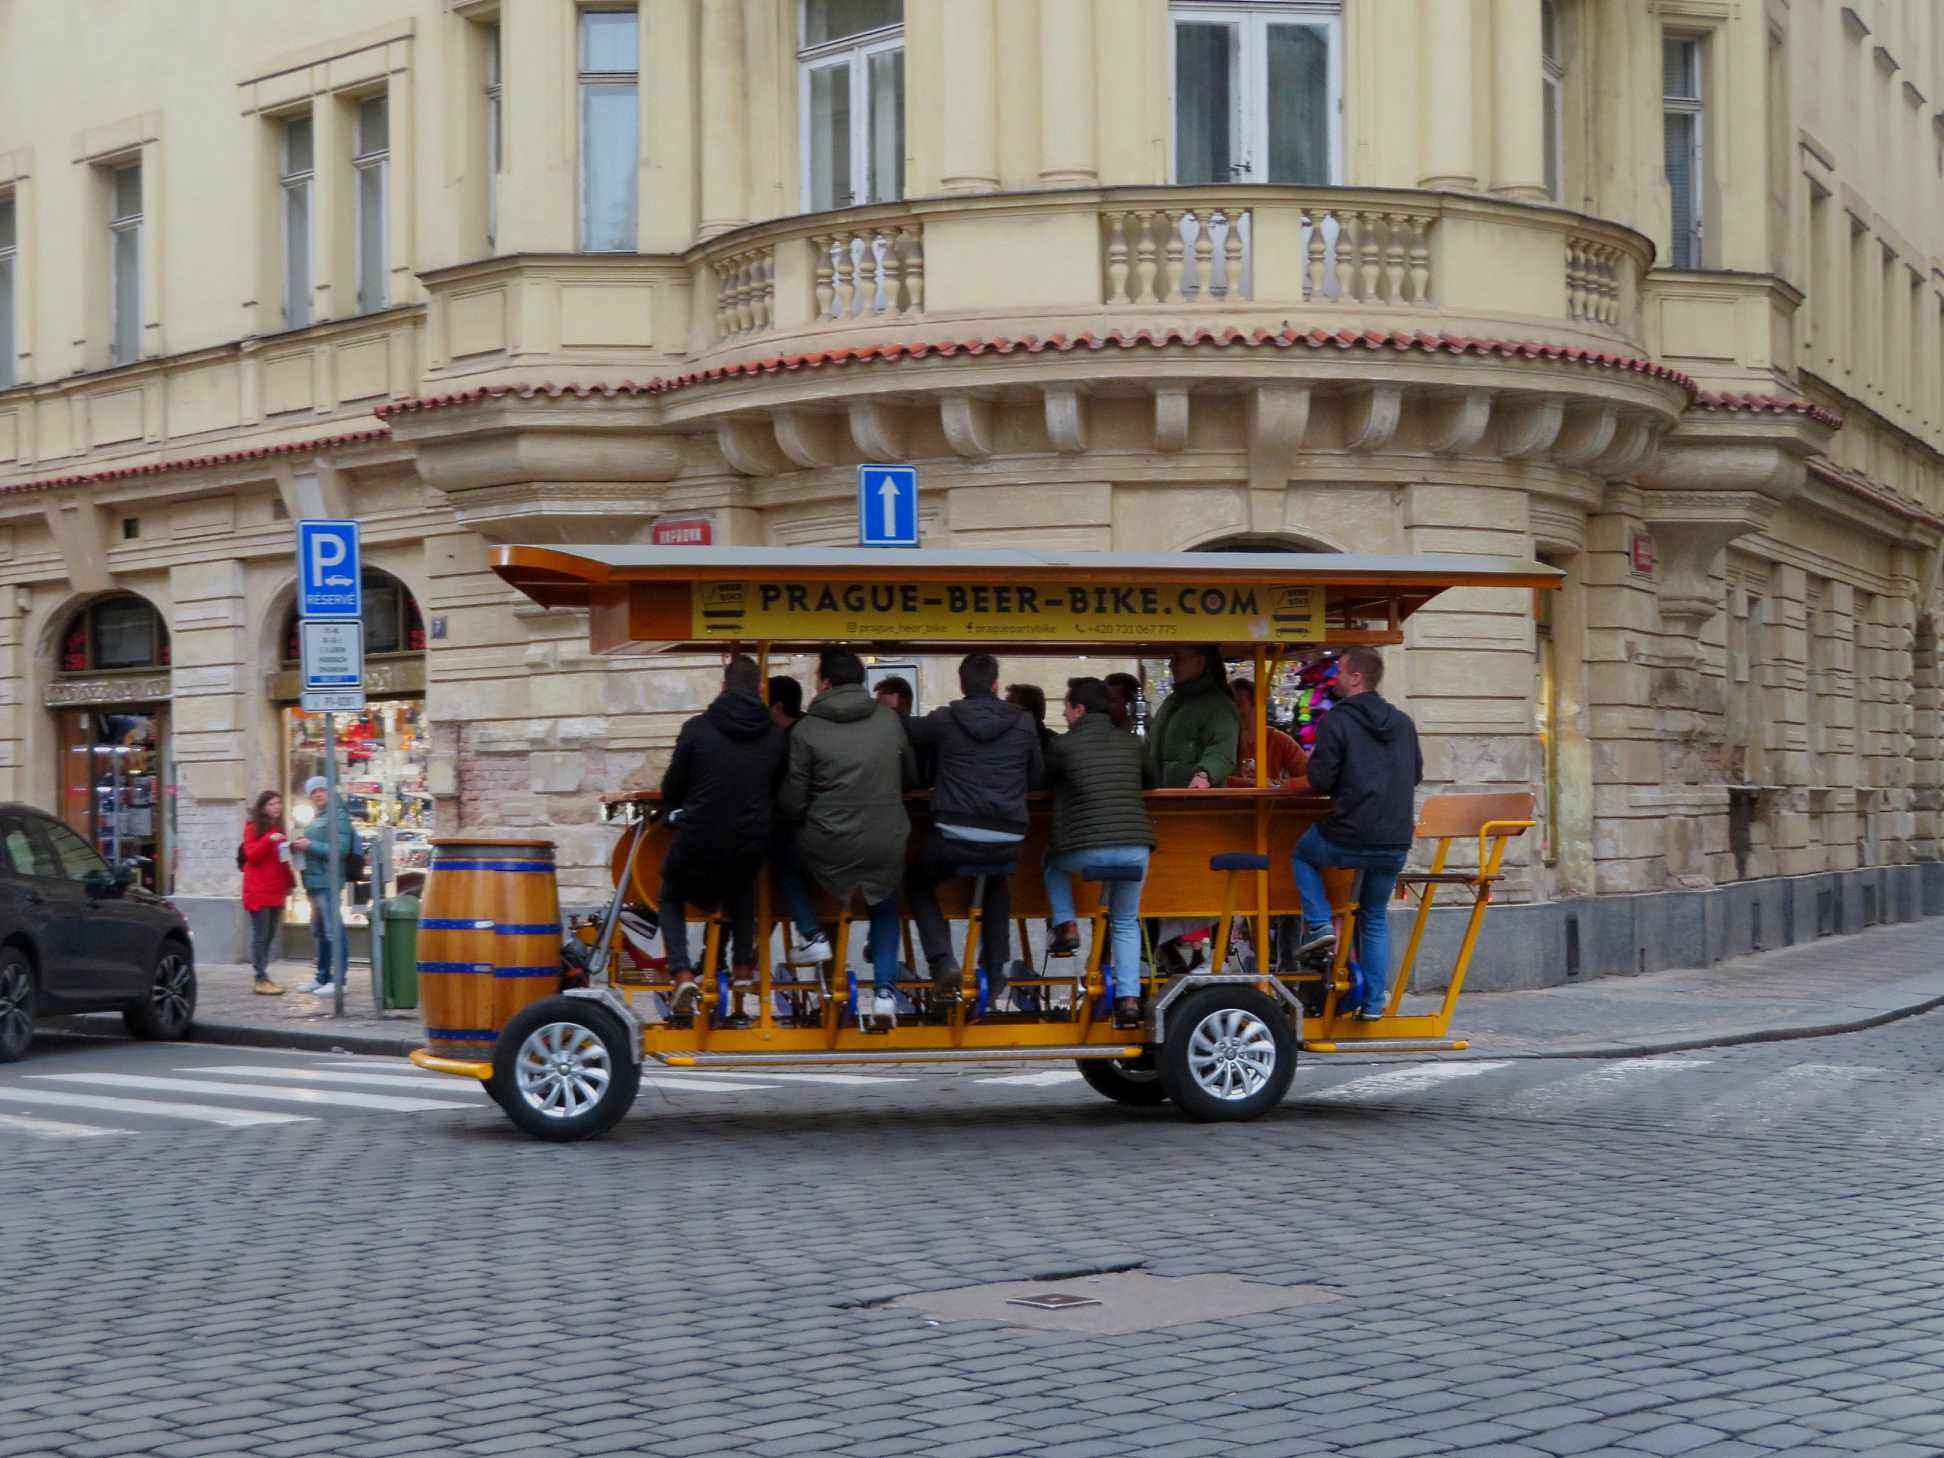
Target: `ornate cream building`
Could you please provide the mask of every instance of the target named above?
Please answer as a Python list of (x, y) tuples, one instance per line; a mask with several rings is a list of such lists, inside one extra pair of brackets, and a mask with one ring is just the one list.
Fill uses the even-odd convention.
[(317, 764), (316, 724), (291, 707), (291, 517), (351, 513), (366, 524), (375, 714), (357, 726), (346, 770), (369, 815), (407, 833), (531, 827), (561, 839), (573, 897), (601, 881), (600, 793), (652, 782), (697, 681), (588, 657), (583, 621), (516, 601), (484, 567), (492, 542), (693, 540), (789, 544), (847, 540), (859, 461), (918, 462), (928, 543), (1168, 550), (1229, 545), (1541, 556), (1567, 577), (1542, 603), (1454, 592), (1415, 619), (1395, 675), (1438, 785), (1541, 785), (1544, 833), (1527, 839), (1490, 975), (1501, 984), (1668, 965), (1944, 909), (1938, 637), (1944, 473), (1944, 5), (1935, 0), (725, 0), (387, 0), (0, 4), (0, 795), (48, 807), (142, 855), (195, 918), (206, 958), (233, 954), (236, 826), (256, 788), (297, 783)]

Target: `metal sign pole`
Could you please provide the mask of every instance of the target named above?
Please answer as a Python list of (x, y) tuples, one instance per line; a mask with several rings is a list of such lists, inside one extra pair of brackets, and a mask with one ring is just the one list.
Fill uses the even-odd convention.
[(348, 950), (341, 907), (343, 865), (339, 851), (340, 808), (334, 734), (334, 715), (328, 711), (324, 714), (323, 751), (326, 763), (326, 782), (327, 804), (325, 812), (328, 900), (324, 926), (329, 940), (333, 980), (334, 1017), (344, 1016), (345, 980), (348, 974)]
[(389, 878), (394, 829), (387, 825), (379, 829), (368, 862), (370, 892), (367, 900), (371, 955), (373, 1004), (375, 1013), (382, 1015), (386, 1010), (385, 994), (382, 980), (385, 954), (385, 930), (383, 910), (385, 891)]

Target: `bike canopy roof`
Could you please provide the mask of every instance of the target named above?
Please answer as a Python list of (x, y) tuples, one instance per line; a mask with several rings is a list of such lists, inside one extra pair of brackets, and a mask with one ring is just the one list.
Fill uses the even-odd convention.
[(1028, 550), (597, 546), (496, 546), (491, 565), (500, 576), (542, 606), (589, 610), (591, 648), (600, 653), (708, 652), (760, 643), (795, 651), (836, 641), (946, 653), (1002, 645), (1010, 653), (1152, 655), (1172, 644), (1216, 643), (1232, 658), (1269, 650), (1402, 642), (1403, 621), (1448, 588), (1557, 589), (1560, 570), (1531, 560), (1459, 555), (1378, 556), (1268, 552), (1099, 553)]

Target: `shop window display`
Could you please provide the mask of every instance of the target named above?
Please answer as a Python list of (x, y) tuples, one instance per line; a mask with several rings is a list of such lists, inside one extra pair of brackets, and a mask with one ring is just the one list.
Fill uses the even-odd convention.
[[(428, 727), (421, 699), (373, 700), (363, 714), (337, 714), (334, 725), (338, 780), (346, 808), (360, 837), (373, 845), (387, 827), (393, 832), (393, 876), (422, 872), (429, 866), (433, 803), (427, 789)], [(308, 778), (325, 774), (323, 716), (290, 706), (283, 711), (285, 755), (284, 778), (292, 825), (306, 828), (317, 814), (302, 790)], [(308, 921), (308, 901), (300, 895), (292, 897), (291, 920)], [(365, 902), (355, 894), (346, 919), (354, 924), (364, 918)]]
[(152, 891), (164, 891), (167, 883), (170, 782), (165, 756), (166, 732), (164, 715), (152, 706), (67, 711), (61, 715), (62, 741), (63, 819), (111, 863), (133, 862), (141, 885)]

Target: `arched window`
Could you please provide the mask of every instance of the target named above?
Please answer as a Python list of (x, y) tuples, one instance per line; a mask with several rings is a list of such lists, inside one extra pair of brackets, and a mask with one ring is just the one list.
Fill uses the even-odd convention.
[[(372, 568), (361, 573), (365, 651), (367, 658), (382, 655), (424, 652), (427, 635), (418, 603), (404, 584), (390, 574)], [(282, 658), (285, 664), (295, 664), (301, 656), (297, 611), (293, 605), (288, 614), (283, 635)]]
[(148, 601), (131, 593), (101, 598), (77, 611), (68, 621), (60, 641), (59, 673), (72, 674), (170, 666), (171, 660), (170, 636), (161, 615)]

